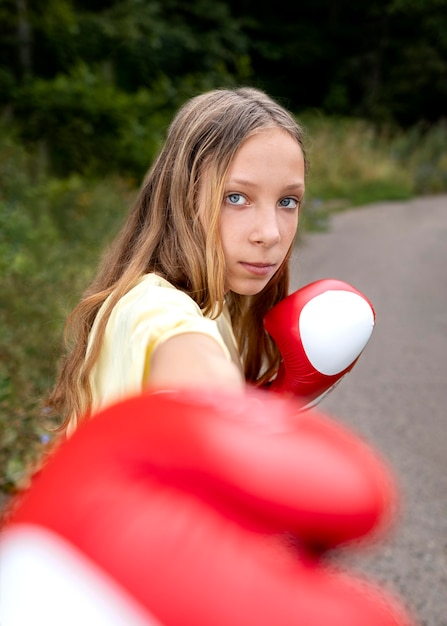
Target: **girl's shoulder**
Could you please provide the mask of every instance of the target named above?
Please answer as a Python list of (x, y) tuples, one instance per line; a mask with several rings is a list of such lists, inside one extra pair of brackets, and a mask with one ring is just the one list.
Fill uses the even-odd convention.
[(139, 278), (136, 284), (120, 299), (115, 307), (115, 312), (126, 310), (130, 308), (147, 310), (149, 309), (174, 308), (186, 310), (192, 313), (202, 315), (202, 312), (196, 302), (186, 293), (178, 289), (167, 280), (160, 276), (154, 273), (149, 273)]
[(140, 287), (145, 288), (151, 286), (157, 287), (168, 288), (173, 289), (177, 291), (176, 287), (167, 280), (159, 275), (155, 273), (151, 272), (140, 277), (140, 278), (134, 288)]

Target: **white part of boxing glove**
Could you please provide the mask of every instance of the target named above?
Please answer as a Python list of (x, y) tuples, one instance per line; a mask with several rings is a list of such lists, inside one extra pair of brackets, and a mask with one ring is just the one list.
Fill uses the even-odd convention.
[(298, 290), (281, 301), (268, 312), (264, 319), (264, 326), (276, 343), (281, 353), (282, 361), (277, 377), (270, 383), (269, 389), (280, 392), (289, 392), (312, 404), (318, 401), (340, 381), (353, 367), (369, 341), (375, 325), (375, 311), (370, 301), (359, 291), (351, 285), (343, 281), (332, 279), (322, 279), (314, 282)]
[(108, 573), (74, 545), (56, 533), (37, 524), (14, 524), (0, 535), (0, 623), (4, 626), (24, 626), (28, 624), (35, 626), (94, 626), (164, 626)]

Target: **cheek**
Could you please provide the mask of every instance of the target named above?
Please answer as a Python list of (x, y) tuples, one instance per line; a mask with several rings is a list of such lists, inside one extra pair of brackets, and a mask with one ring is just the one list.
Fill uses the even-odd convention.
[(282, 239), (285, 245), (287, 242), (287, 248), (291, 245), (297, 233), (299, 220), (299, 214), (297, 213), (286, 217), (283, 221), (282, 228)]
[(227, 211), (223, 211), (221, 214), (219, 224), (219, 234), (222, 245), (224, 249), (228, 247), (234, 248), (237, 240), (241, 240), (247, 233), (250, 226), (250, 220), (235, 212)]
[(225, 263), (227, 266), (230, 257), (232, 246), (234, 246), (234, 241), (235, 237), (232, 234), (232, 230), (229, 223), (226, 219), (221, 217), (219, 221), (219, 227), (218, 234), (223, 255)]

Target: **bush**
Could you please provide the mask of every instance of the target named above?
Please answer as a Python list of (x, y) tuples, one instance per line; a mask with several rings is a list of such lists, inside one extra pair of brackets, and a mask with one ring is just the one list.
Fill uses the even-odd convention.
[(128, 94), (115, 88), (111, 83), (82, 64), (68, 74), (59, 75), (53, 80), (33, 79), (17, 92), (14, 105), (14, 113), (22, 138), (30, 148), (40, 144), (47, 154), (52, 172), (60, 177), (76, 173), (89, 176), (106, 176), (113, 172), (142, 176), (156, 150), (168, 119), (171, 104), (168, 91), (159, 90), (156, 97), (143, 89), (135, 94)]
[(413, 190), (415, 194), (421, 195), (445, 192), (447, 188), (447, 121), (445, 119), (432, 127), (421, 123), (397, 137), (393, 145), (395, 158), (407, 165), (413, 180)]
[(50, 177), (35, 178), (30, 174), (29, 156), (8, 137), (2, 137), (0, 143), (0, 273), (0, 432), (0, 489), (8, 490), (18, 483), (27, 465), (36, 455), (42, 440), (48, 437), (48, 423), (41, 411), (41, 400), (52, 385), (60, 347), (63, 325), (67, 315), (89, 280), (101, 250), (116, 228), (132, 197), (130, 185), (119, 178), (96, 183), (73, 176), (63, 180)]
[(173, 81), (166, 76), (161, 76), (151, 84), (151, 89), (141, 88), (132, 94), (117, 88), (107, 76), (80, 63), (70, 73), (62, 74), (51, 80), (31, 79), (22, 87), (17, 89), (13, 104), (13, 114), (22, 139), (31, 150), (40, 149), (47, 157), (51, 171), (56, 175), (63, 177), (76, 173), (89, 177), (104, 177), (113, 173), (141, 179), (157, 152), (173, 114), (184, 101), (192, 96), (215, 87), (214, 79), (203, 76), (186, 75)]
[(340, 205), (349, 206), (358, 205), (374, 201), (409, 198), (414, 192), (414, 181), (402, 157), (396, 154), (394, 136), (384, 131), (380, 132), (371, 124), (362, 120), (341, 119), (337, 118), (333, 119), (316, 115), (304, 114), (302, 119), (311, 137), (310, 152), (311, 170), (308, 183), (310, 195), (323, 201), (331, 201), (338, 200)]

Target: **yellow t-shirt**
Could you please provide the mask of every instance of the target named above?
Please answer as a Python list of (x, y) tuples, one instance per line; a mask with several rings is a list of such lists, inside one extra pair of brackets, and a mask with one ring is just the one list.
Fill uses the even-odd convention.
[[(226, 308), (217, 320), (206, 318), (194, 300), (162, 278), (154, 274), (147, 274), (126, 294), (118, 302), (113, 309), (108, 321), (99, 356), (91, 372), (90, 381), (93, 398), (93, 412), (97, 411), (112, 403), (142, 391), (145, 383), (150, 379), (150, 363), (152, 355), (157, 346), (175, 335), (194, 332), (205, 334), (215, 339), (221, 347), (228, 359), (233, 361), (241, 368), (240, 358), (232, 329), (228, 310)], [(95, 334), (95, 323), (91, 333), (90, 342)]]

